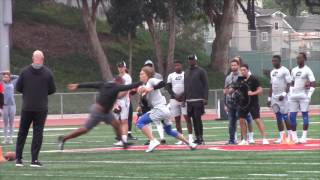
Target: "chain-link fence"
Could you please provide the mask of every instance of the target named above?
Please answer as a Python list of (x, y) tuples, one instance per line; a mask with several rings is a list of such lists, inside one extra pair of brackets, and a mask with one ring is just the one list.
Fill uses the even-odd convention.
[[(57, 93), (49, 97), (49, 114), (60, 114), (62, 118), (66, 114), (77, 114), (88, 113), (90, 105), (95, 102), (96, 96), (97, 98), (98, 93), (94, 92), (80, 92), (78, 93)], [(223, 91), (224, 90), (220, 89), (215, 90), (209, 90), (209, 98), (208, 102), (207, 109), (217, 109), (219, 100), (223, 102), (224, 98)], [(311, 105), (320, 105), (320, 88), (316, 88), (315, 92), (312, 97)], [(264, 89), (263, 95), (260, 96), (260, 103), (261, 107), (266, 106), (268, 94), (269, 89)], [(22, 98), (21, 94), (17, 94), (16, 97), (17, 110), (17, 114), (21, 114), (20, 113)], [(138, 96), (136, 95), (132, 97), (133, 108), (137, 107)], [(169, 96), (167, 92), (163, 92), (167, 99), (169, 99)]]

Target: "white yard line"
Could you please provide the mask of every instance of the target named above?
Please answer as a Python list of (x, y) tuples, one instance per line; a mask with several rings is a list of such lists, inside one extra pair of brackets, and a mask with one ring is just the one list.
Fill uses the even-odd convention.
[(247, 174), (250, 176), (264, 176), (277, 177), (284, 177), (289, 175), (287, 174)]

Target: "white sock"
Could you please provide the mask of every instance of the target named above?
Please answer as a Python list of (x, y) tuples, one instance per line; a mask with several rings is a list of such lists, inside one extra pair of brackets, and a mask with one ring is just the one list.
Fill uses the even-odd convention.
[(234, 137), (234, 141), (237, 142), (237, 131), (235, 131)]
[(279, 134), (279, 139), (283, 139), (282, 138), (285, 132), (284, 131), (280, 131)]
[(303, 130), (302, 135), (301, 139), (302, 138), (307, 138), (307, 130)]
[(160, 123), (162, 122), (158, 123), (154, 123), (156, 124), (156, 127), (160, 137), (160, 139), (164, 139), (164, 132), (163, 125)]
[(193, 141), (193, 134), (190, 134), (188, 135), (189, 141)]
[(123, 142), (127, 142), (127, 135), (122, 135), (122, 140)]
[(293, 140), (297, 140), (297, 132), (296, 131), (292, 131), (292, 138)]
[(254, 139), (253, 136), (254, 138), (254, 133), (253, 132), (249, 132), (248, 135), (249, 136), (249, 140), (253, 140)]

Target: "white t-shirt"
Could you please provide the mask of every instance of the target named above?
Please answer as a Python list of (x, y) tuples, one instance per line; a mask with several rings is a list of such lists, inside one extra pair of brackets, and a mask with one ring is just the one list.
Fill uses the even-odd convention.
[(286, 67), (282, 66), (278, 69), (273, 69), (270, 73), (271, 80), (270, 82), (272, 85), (272, 95), (273, 97), (277, 97), (283, 93), (284, 92), (286, 92), (287, 84), (292, 82), (290, 81), (292, 81), (289, 70)]
[[(126, 73), (122, 76), (121, 76), (124, 81), (124, 85), (127, 85), (132, 84), (132, 80), (131, 76), (127, 73)], [(118, 100), (118, 101), (122, 101), (129, 102), (130, 99), (129, 94), (128, 92), (127, 95), (119, 99)]]
[[(149, 93), (147, 95), (148, 104), (152, 106), (152, 108), (157, 108), (155, 107), (165, 105), (167, 104), (166, 101), (165, 97), (164, 97), (159, 89), (155, 89), (157, 90), (152, 91)], [(160, 83), (162, 80), (154, 78), (150, 78), (146, 84), (145, 86), (148, 88), (152, 88), (156, 85)]]
[(294, 85), (292, 91), (293, 94), (308, 93), (308, 91), (305, 87), (305, 85), (307, 81), (311, 82), (315, 81), (315, 78), (313, 73), (311, 69), (306, 65), (303, 66), (305, 67), (299, 68), (299, 66), (298, 66), (292, 69), (291, 75), (292, 77), (293, 82), (294, 80)]
[(167, 83), (171, 83), (172, 85), (172, 89), (175, 94), (180, 95), (184, 93), (184, 72), (182, 72), (179, 74), (175, 72), (174, 72), (170, 74), (169, 75), (167, 79)]

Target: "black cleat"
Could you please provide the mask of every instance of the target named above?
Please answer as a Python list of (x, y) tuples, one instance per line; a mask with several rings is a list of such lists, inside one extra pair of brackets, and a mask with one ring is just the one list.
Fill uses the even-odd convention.
[(31, 162), (30, 167), (43, 167), (43, 166), (38, 160), (34, 160), (36, 161)]
[(64, 136), (59, 136), (57, 141), (59, 150), (63, 150), (64, 149), (64, 145), (65, 141), (64, 140)]
[(132, 136), (132, 134), (128, 134), (128, 140), (138, 140), (138, 138)]
[(160, 142), (161, 146), (162, 145), (166, 144), (166, 140), (165, 139), (161, 139)]
[(24, 166), (23, 161), (22, 159), (17, 159), (16, 162), (15, 166), (18, 167), (23, 167)]

